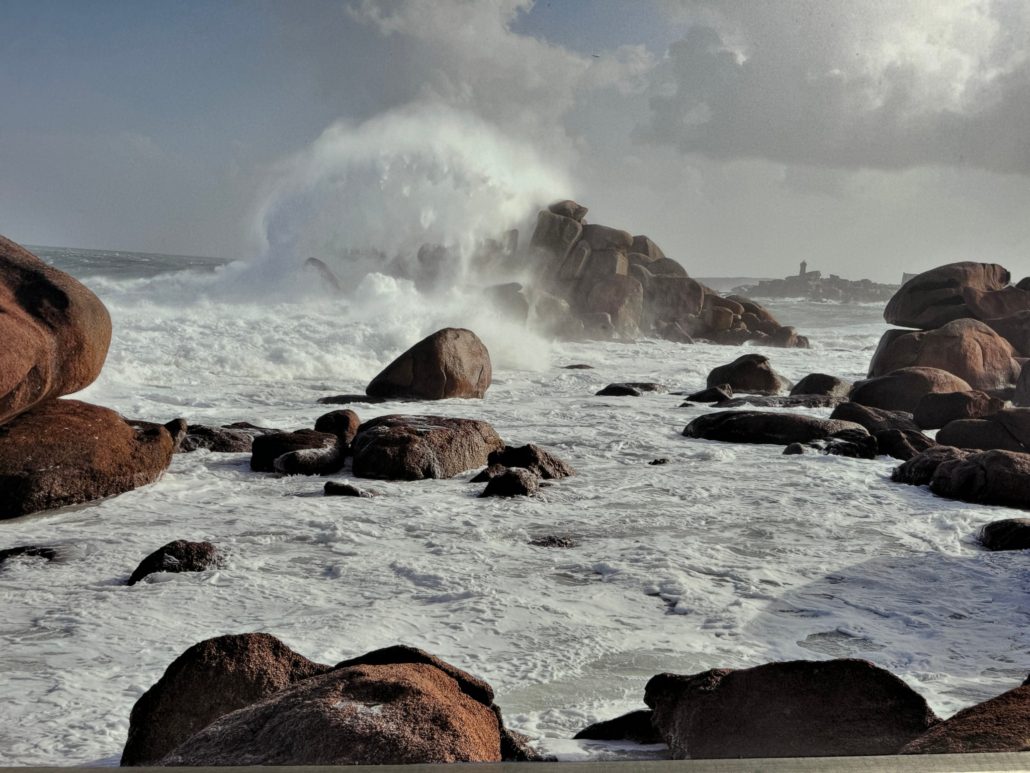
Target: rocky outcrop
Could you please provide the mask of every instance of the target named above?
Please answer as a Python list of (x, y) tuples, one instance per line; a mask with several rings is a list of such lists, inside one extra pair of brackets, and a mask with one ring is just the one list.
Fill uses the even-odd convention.
[(343, 447), (348, 448), (356, 435), (361, 422), (359, 416), (352, 409), (333, 410), (317, 418), (314, 427), (314, 431), (332, 434), (337, 437), (339, 444)]
[(803, 269), (800, 273), (783, 279), (762, 280), (756, 285), (745, 285), (734, 290), (765, 298), (804, 298), (814, 301), (832, 301), (852, 303), (865, 303), (889, 300), (898, 289), (897, 285), (875, 283), (868, 279), (849, 280), (833, 274), (825, 278), (819, 270), (808, 271)]
[(984, 291), (999, 291), (1009, 284), (1010, 273), (1000, 265), (970, 262), (961, 262), (944, 265), (919, 274), (907, 281), (889, 301), (884, 312), (884, 318), (890, 324), (929, 331), (957, 319), (977, 317), (966, 303), (965, 294), (967, 290)]
[(893, 470), (891, 477), (893, 481), (910, 485), (929, 485), (938, 467), (945, 462), (964, 459), (970, 455), (969, 451), (945, 445), (936, 445), (920, 453)]
[(845, 402), (835, 408), (829, 417), (832, 419), (852, 422), (862, 425), (872, 434), (890, 430), (897, 430), (918, 432), (919, 428), (910, 412), (880, 409), (863, 405), (856, 402)]
[(485, 345), (472, 331), (459, 328), (445, 328), (430, 335), (399, 356), (369, 383), (366, 392), (369, 396), (383, 398), (432, 400), (452, 398), (483, 398), (491, 383), (492, 373), (490, 357)]
[(1017, 383), (1015, 391), (1012, 400), (1017, 405), (1030, 407), (1030, 368), (1024, 365)]
[(486, 465), (490, 452), (503, 450), (504, 443), (491, 426), (483, 421), (432, 416), (389, 415), (374, 419), (361, 425), (352, 445), (354, 475), (358, 477), (400, 480), (415, 480), (427, 478), (448, 478), (466, 470)]
[(935, 368), (919, 367), (907, 367), (892, 372), (888, 374), (856, 382), (850, 394), (851, 402), (882, 409), (912, 413), (921, 398), (928, 393), (969, 391), (973, 388), (966, 381), (946, 371)]
[(972, 287), (968, 287), (963, 290), (962, 298), (972, 317), (981, 320), (988, 320), (1011, 317), (1030, 310), (1030, 291), (1016, 286), (1008, 286), (997, 290), (983, 290)]
[(86, 502), (122, 493), (157, 480), (170, 463), (175, 442), (170, 432), (159, 424), (137, 429), (112, 410), (79, 401), (62, 399), (47, 402), (21, 414), (0, 428), (0, 519)]
[(999, 450), (991, 450), (968, 455), (964, 458), (944, 461), (937, 466), (930, 483), (930, 490), (940, 496), (969, 502), (1030, 509), (1030, 454)]
[(846, 430), (856, 430), (863, 434), (868, 434), (862, 426), (851, 422), (817, 418), (803, 415), (760, 411), (734, 411), (730, 410), (704, 414), (691, 421), (682, 432), (684, 436), (725, 442), (786, 445), (795, 442), (804, 443), (827, 438)]
[(508, 498), (518, 496), (533, 496), (538, 492), (540, 485), (540, 477), (533, 471), (518, 467), (502, 468), (490, 476), (486, 487), (480, 495), (482, 497), (501, 497)]
[(889, 330), (884, 334), (871, 361), (868, 376), (872, 378), (910, 367), (938, 368), (958, 376), (976, 389), (994, 389), (1013, 385), (1019, 375), (1021, 365), (1016, 360), (1017, 353), (1007, 341), (982, 322), (972, 319), (957, 319), (929, 332)]
[(545, 480), (565, 478), (576, 474), (574, 469), (567, 463), (549, 451), (535, 444), (527, 444), (519, 447), (505, 445), (503, 449), (489, 453), (487, 462), (489, 466), (498, 465), (505, 467), (516, 467), (530, 470)]
[(709, 388), (724, 384), (729, 385), (734, 392), (775, 395), (789, 390), (791, 386), (789, 381), (774, 371), (767, 357), (757, 354), (745, 354), (728, 364), (714, 368), (708, 375), (706, 384)]
[(273, 432), (256, 437), (252, 444), (252, 454), (250, 466), (253, 471), (268, 472), (278, 471), (287, 474), (325, 474), (333, 472), (341, 468), (345, 461), (339, 451), (337, 435), (326, 432), (305, 429), (292, 432)]
[(1005, 405), (1004, 401), (978, 390), (968, 392), (932, 393), (921, 398), (915, 407), (913, 417), (918, 426), (923, 429), (938, 429), (953, 421), (961, 419), (976, 419), (985, 417), (1000, 411)]
[(901, 749), (900, 754), (955, 754), (1030, 751), (1030, 684), (1024, 684), (989, 700), (963, 710), (947, 720), (936, 725)]
[(989, 550), (999, 551), (1010, 550), (1030, 550), (1030, 518), (1012, 518), (992, 522), (982, 527), (978, 535), (980, 542)]
[(102, 303), (94, 294), (72, 277), (48, 265), (14, 242), (0, 236), (0, 340), (4, 341), (0, 353), (0, 425), (7, 423), (22, 413), (51, 399), (81, 390), (97, 378), (106, 357), (112, 333), (110, 316)]
[(595, 393), (595, 396), (631, 396), (638, 397), (645, 393), (663, 393), (667, 391), (664, 385), (652, 382), (620, 382), (610, 384)]
[(1030, 357), (1030, 305), (1023, 310), (1005, 317), (997, 318), (984, 318), (984, 322), (1011, 344), (1021, 357)]
[(773, 663), (741, 670), (718, 669), (688, 676), (664, 674), (653, 677), (646, 686), (645, 703), (653, 709), (652, 722), (668, 745), (674, 759), (692, 759), (878, 755), (893, 754), (939, 721), (923, 699), (897, 677), (865, 661), (843, 659)]
[(938, 442), (962, 448), (987, 450), (1000, 449), (1021, 452), (1030, 451), (1030, 408), (1007, 408), (995, 412), (982, 419), (963, 419), (949, 422), (937, 434)]
[(847, 398), (852, 387), (852, 382), (831, 375), (819, 373), (812, 373), (801, 379), (790, 391), (789, 395), (820, 395), (838, 398)]

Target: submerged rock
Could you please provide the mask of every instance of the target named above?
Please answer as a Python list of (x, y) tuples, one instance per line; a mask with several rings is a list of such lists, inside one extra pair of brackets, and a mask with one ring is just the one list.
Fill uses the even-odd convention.
[(335, 435), (342, 447), (348, 448), (356, 435), (361, 422), (359, 416), (351, 409), (341, 409), (328, 412), (318, 417), (314, 426), (314, 430)]
[(488, 465), (496, 466), (524, 468), (530, 470), (545, 480), (565, 478), (576, 474), (572, 467), (549, 451), (533, 443), (522, 446), (505, 446), (501, 450), (491, 452), (488, 458)]
[(229, 425), (218, 427), (196, 424), (188, 425), (186, 435), (180, 444), (177, 452), (186, 453), (203, 449), (215, 453), (243, 453), (252, 451), (253, 438), (276, 431), (252, 425), (241, 423), (236, 425)]
[(852, 422), (817, 418), (803, 415), (760, 411), (722, 411), (701, 415), (689, 423), (683, 431), (683, 436), (728, 442), (786, 445), (795, 442), (807, 443), (819, 439), (824, 439), (844, 430), (856, 430), (865, 434), (864, 428)]
[(24, 557), (31, 558), (40, 558), (50, 562), (55, 561), (59, 554), (57, 548), (48, 546), (35, 546), (28, 545), (5, 549), (0, 549), (0, 568), (7, 561), (11, 559)]
[(685, 400), (689, 402), (710, 403), (733, 399), (733, 388), (728, 384), (720, 384), (699, 391), (686, 396)]
[(945, 445), (935, 445), (911, 458), (892, 471), (891, 479), (896, 482), (911, 485), (927, 485), (931, 482), (938, 466), (947, 461), (965, 459), (971, 452)]
[(445, 328), (427, 337), (402, 354), (371, 381), (366, 389), (367, 394), (372, 397), (432, 400), (451, 398), (483, 398), (491, 383), (492, 373), (490, 357), (486, 347), (472, 331), (459, 328)]
[(538, 492), (540, 485), (540, 477), (533, 471), (517, 467), (503, 468), (503, 471), (490, 477), (487, 485), (480, 497), (500, 497), (533, 496)]
[(374, 493), (364, 490), (347, 483), (333, 481), (329, 481), (325, 483), (323, 491), (325, 496), (342, 496), (364, 498), (371, 498), (376, 496)]
[(971, 502), (1030, 509), (1030, 454), (998, 450), (991, 450), (941, 462), (934, 471), (930, 486), (931, 491), (940, 496)]
[(133, 585), (152, 574), (161, 573), (201, 572), (218, 566), (222, 558), (217, 547), (208, 542), (190, 542), (183, 539), (168, 543), (146, 557), (133, 572), (126, 585)]
[(640, 397), (644, 392), (655, 393), (663, 393), (667, 391), (665, 386), (661, 384), (650, 382), (620, 382), (607, 385), (607, 386), (594, 394), (597, 396), (633, 396)]
[(1011, 518), (992, 522), (983, 527), (978, 534), (978, 538), (985, 548), (996, 551), (1009, 550), (1025, 550), (1030, 549), (1030, 518)]
[[(288, 474), (321, 474), (335, 471), (342, 467), (343, 460), (339, 453), (337, 435), (326, 432), (305, 429), (292, 432), (273, 432), (256, 437), (253, 442), (250, 466), (253, 471), (266, 472), (278, 471)], [(287, 455), (292, 455), (277, 468), (277, 460)], [(302, 452), (312, 452), (307, 456), (296, 454)]]

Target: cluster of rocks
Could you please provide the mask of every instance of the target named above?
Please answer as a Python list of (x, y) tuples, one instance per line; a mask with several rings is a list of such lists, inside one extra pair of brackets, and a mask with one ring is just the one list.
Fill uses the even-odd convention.
[(634, 339), (644, 333), (690, 344), (699, 337), (716, 343), (738, 345), (747, 341), (775, 346), (808, 348), (808, 340), (791, 327), (782, 325), (762, 306), (738, 295), (725, 297), (689, 276), (682, 265), (665, 254), (649, 237), (585, 221), (587, 208), (567, 199), (540, 211), (530, 245), (536, 257), (536, 293), (530, 314), (547, 333), (568, 338), (588, 337)]
[(804, 298), (816, 302), (831, 301), (853, 303), (868, 303), (888, 301), (898, 289), (898, 285), (875, 283), (868, 279), (848, 280), (832, 274), (825, 278), (819, 270), (808, 271), (806, 263), (802, 262), (800, 272), (796, 275), (786, 277), (782, 279), (761, 280), (755, 285), (746, 285), (735, 288), (733, 292), (767, 298)]
[(172, 454), (185, 429), (185, 423), (177, 420), (165, 425), (128, 421), (108, 408), (60, 397), (81, 390), (98, 378), (111, 340), (111, 319), (105, 307), (93, 293), (70, 276), (51, 267), (15, 243), (0, 236), (0, 337), (5, 342), (0, 354), (0, 514), (0, 519), (86, 502), (121, 493), (156, 480), (169, 465)]

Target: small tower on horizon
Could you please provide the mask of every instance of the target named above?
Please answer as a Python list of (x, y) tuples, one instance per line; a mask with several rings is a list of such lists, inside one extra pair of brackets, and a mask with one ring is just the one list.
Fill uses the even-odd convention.
[(800, 263), (800, 269), (799, 276), (806, 276), (807, 263), (804, 259)]

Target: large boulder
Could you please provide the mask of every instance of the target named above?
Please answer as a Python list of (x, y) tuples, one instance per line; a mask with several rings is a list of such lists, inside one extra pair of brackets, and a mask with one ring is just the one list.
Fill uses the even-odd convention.
[(988, 318), (983, 321), (997, 333), (1008, 341), (1021, 357), (1030, 357), (1030, 310), (1025, 310), (1005, 317), (997, 318)]
[(673, 759), (689, 759), (883, 755), (894, 753), (939, 721), (924, 699), (894, 675), (863, 660), (841, 659), (824, 661), (800, 661), (773, 663), (742, 670), (718, 669), (688, 676), (662, 674), (651, 678), (645, 689), (645, 703), (653, 709), (652, 722), (669, 746)]
[(344, 462), (339, 452), (339, 440), (336, 434), (307, 429), (290, 432), (272, 432), (253, 438), (250, 466), (253, 471), (270, 472), (277, 471), (276, 461), (285, 455), (306, 452), (310, 455), (320, 457), (329, 454), (338, 470)]
[(704, 290), (698, 282), (685, 276), (662, 275), (649, 278), (645, 290), (645, 302), (644, 319), (647, 326), (659, 329), (669, 325), (677, 324), (689, 332), (691, 325), (690, 319), (700, 313), (704, 300)]
[(169, 431), (160, 425), (133, 426), (114, 411), (79, 401), (62, 399), (50, 401), (21, 414), (0, 429), (0, 519), (15, 517), (33, 512), (82, 503), (122, 493), (157, 480), (170, 464), (176, 441)]
[(572, 200), (562, 200), (552, 204), (547, 208), (551, 213), (574, 219), (580, 223), (588, 212), (588, 207), (583, 206)]
[(937, 328), (954, 320), (975, 316), (965, 303), (964, 292), (968, 289), (984, 291), (999, 291), (1010, 283), (1010, 273), (1000, 265), (970, 262), (961, 262), (944, 265), (916, 275), (902, 286), (886, 305), (884, 317), (889, 324), (926, 330)]
[(587, 224), (582, 227), (582, 239), (586, 242), (595, 250), (619, 250), (625, 252), (632, 251), (633, 243), (633, 236), (626, 231), (596, 224)]
[(539, 250), (549, 254), (559, 261), (564, 259), (572, 247), (580, 237), (582, 232), (582, 226), (578, 220), (563, 214), (543, 210), (538, 213), (537, 224), (530, 242), (531, 249)]
[(489, 423), (477, 420), (431, 416), (389, 415), (371, 420), (361, 425), (352, 445), (354, 475), (358, 477), (400, 480), (415, 480), (427, 478), (449, 478), (463, 471), (485, 465), (491, 452), (503, 450), (505, 445)]
[(924, 396), (917, 404), (912, 417), (921, 429), (938, 429), (953, 421), (960, 419), (976, 419), (991, 415), (1004, 408), (1004, 401), (979, 390), (974, 390), (969, 392), (933, 393)]
[(632, 339), (638, 337), (643, 305), (643, 289), (639, 281), (633, 277), (617, 274), (600, 280), (594, 284), (587, 297), (586, 308), (587, 313), (608, 313), (616, 331), (623, 337)]
[(1030, 550), (1030, 518), (1013, 518), (991, 522), (982, 527), (978, 534), (978, 538), (985, 548), (996, 551), (1013, 550)]
[(977, 319), (984, 320), (1008, 317), (1030, 310), (1030, 291), (1016, 286), (1009, 286), (996, 290), (983, 290), (971, 287), (963, 289), (962, 298), (971, 315)]
[(890, 430), (913, 431), (918, 433), (919, 427), (914, 421), (911, 413), (903, 411), (894, 411), (870, 407), (854, 402), (845, 402), (836, 407), (830, 415), (831, 419), (854, 422), (863, 426), (872, 434)]
[(937, 466), (930, 484), (931, 491), (940, 496), (970, 502), (1030, 509), (1030, 454), (1001, 450), (991, 450), (968, 455), (964, 458), (942, 462)]
[(705, 414), (696, 418), (687, 425), (683, 432), (683, 436), (728, 442), (785, 445), (796, 442), (803, 443), (828, 438), (837, 433), (847, 430), (857, 431), (864, 435), (869, 435), (862, 426), (852, 422), (817, 418), (804, 415), (763, 411), (734, 411), (730, 410)]
[(332, 667), (312, 662), (295, 652), (278, 639), (265, 632), (215, 637), (192, 646), (170, 664), (158, 681), (138, 699), (131, 712), (127, 741), (121, 759), (121, 766), (152, 765), (219, 717), (257, 702), (303, 679), (330, 671)]
[(925, 450), (907, 460), (901, 465), (893, 470), (891, 477), (893, 481), (910, 485), (929, 485), (938, 467), (945, 462), (964, 459), (969, 456), (971, 452), (951, 446), (941, 445), (936, 445)]
[(490, 453), (487, 462), (490, 466), (496, 465), (529, 469), (543, 479), (559, 479), (575, 475), (575, 471), (570, 465), (542, 447), (532, 443), (522, 446), (506, 446), (502, 449)]
[(988, 450), (999, 449), (1021, 452), (1030, 451), (1030, 408), (1009, 408), (1000, 410), (981, 419), (962, 419), (949, 422), (936, 434), (939, 443), (963, 448)]
[(1030, 751), (1030, 683), (1026, 683), (996, 697), (963, 710), (947, 720), (936, 725), (901, 749), (901, 754), (959, 754)]
[(881, 376), (874, 377), (856, 382), (851, 392), (851, 400), (856, 403), (882, 409), (912, 413), (919, 401), (924, 395), (935, 392), (947, 392), (968, 391), (972, 389), (968, 382), (953, 374), (937, 368), (919, 367), (906, 367)]
[(1024, 365), (1017, 383), (1015, 391), (1012, 399), (1014, 404), (1021, 406), (1030, 406), (1030, 367)]
[(399, 356), (371, 381), (365, 392), (372, 397), (431, 400), (451, 398), (483, 398), (491, 383), (492, 373), (489, 352), (477, 335), (469, 330), (460, 328), (445, 328), (430, 335)]
[(50, 399), (81, 390), (96, 379), (105, 360), (111, 337), (111, 320), (106, 308), (94, 294), (71, 276), (51, 267), (17, 244), (0, 235), (0, 341), (0, 424), (4, 424), (23, 412)]
[(134, 585), (151, 574), (162, 573), (200, 572), (218, 566), (221, 560), (220, 552), (211, 542), (194, 542), (183, 540), (176, 540), (163, 546), (146, 557), (131, 574), (127, 584)]
[(847, 398), (852, 387), (852, 382), (831, 375), (819, 373), (812, 373), (802, 378), (790, 391), (790, 395), (823, 395), (833, 397)]
[(789, 390), (792, 386), (787, 379), (774, 371), (767, 357), (757, 354), (745, 354), (728, 364), (714, 368), (708, 375), (706, 386), (711, 387), (726, 383), (736, 392), (760, 394), (778, 394)]
[(1020, 366), (1015, 359), (1017, 353), (1009, 343), (983, 322), (972, 319), (958, 319), (929, 332), (916, 332), (889, 330), (883, 335), (870, 364), (868, 377), (881, 376), (903, 368), (912, 367), (939, 368), (960, 377), (977, 389), (994, 389), (1012, 385), (1019, 376)]

